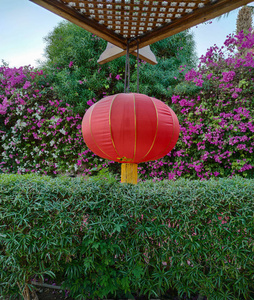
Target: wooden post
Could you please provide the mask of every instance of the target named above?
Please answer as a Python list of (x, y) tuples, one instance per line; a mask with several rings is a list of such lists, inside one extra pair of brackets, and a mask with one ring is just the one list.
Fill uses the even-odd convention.
[(137, 184), (137, 179), (138, 175), (137, 168), (138, 164), (132, 163), (122, 163), (121, 166), (121, 181), (122, 183), (126, 183)]

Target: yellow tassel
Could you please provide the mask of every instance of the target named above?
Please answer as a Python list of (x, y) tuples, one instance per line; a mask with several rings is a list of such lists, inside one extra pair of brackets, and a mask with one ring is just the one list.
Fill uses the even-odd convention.
[(121, 166), (121, 181), (122, 183), (126, 183), (137, 184), (137, 180), (138, 176), (137, 168), (138, 164), (130, 163), (122, 163)]

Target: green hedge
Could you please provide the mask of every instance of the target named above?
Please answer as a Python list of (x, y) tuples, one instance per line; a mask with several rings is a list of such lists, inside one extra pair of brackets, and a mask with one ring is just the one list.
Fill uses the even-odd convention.
[(182, 296), (184, 292), (189, 296), (199, 293), (211, 299), (254, 299), (254, 246), (253, 242), (254, 230), (253, 208), (254, 200), (254, 181), (240, 178), (199, 181), (184, 180), (157, 182), (148, 181), (135, 186), (121, 184), (111, 180), (85, 180), (81, 178), (54, 178), (23, 175), (0, 175), (0, 295), (21, 290), (35, 278), (46, 276), (56, 276), (75, 299), (89, 299), (119, 296), (137, 296), (158, 297), (175, 291)]

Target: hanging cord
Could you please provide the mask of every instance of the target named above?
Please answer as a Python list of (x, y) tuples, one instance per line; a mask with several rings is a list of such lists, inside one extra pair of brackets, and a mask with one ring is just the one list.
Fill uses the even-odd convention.
[(127, 43), (127, 51), (126, 55), (125, 72), (125, 81), (124, 88), (124, 92), (125, 94), (127, 90), (127, 93), (129, 93), (129, 89), (130, 77), (130, 71), (129, 54), (129, 47), (130, 39)]
[[(125, 67), (125, 78), (124, 89), (124, 93), (129, 93), (130, 83), (130, 67), (129, 50), (129, 46), (132, 39), (130, 39), (129, 41), (128, 39), (127, 46), (126, 60)], [(137, 93), (139, 93), (139, 41), (140, 40), (136, 39), (137, 43)]]
[(128, 43), (128, 49), (127, 47), (128, 53), (128, 74), (127, 89), (127, 93), (129, 93), (130, 81), (130, 65), (129, 50), (129, 45), (130, 39)]
[(128, 80), (127, 89), (127, 93), (131, 92), (130, 91), (130, 68), (131, 70), (130, 65), (130, 53), (129, 44), (128, 47)]
[(137, 38), (137, 93), (139, 93), (139, 41)]

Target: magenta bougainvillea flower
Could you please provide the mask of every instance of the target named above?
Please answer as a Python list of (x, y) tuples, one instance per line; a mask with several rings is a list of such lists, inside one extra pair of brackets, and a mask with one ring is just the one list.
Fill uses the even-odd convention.
[[(229, 35), (225, 41), (223, 50), (214, 45), (201, 57), (199, 66), (186, 73), (184, 82), (185, 92), (173, 95), (170, 99), (163, 99), (173, 108), (177, 115), (181, 126), (180, 136), (175, 148), (163, 158), (159, 160), (145, 163), (139, 166), (140, 179), (173, 180), (182, 177), (204, 180), (214, 177), (239, 175), (253, 177), (254, 160), (253, 155), (254, 144), (253, 140), (254, 128), (253, 116), (254, 74), (254, 35), (250, 32), (247, 34)], [(81, 116), (73, 112), (71, 105), (60, 100), (50, 82), (49, 77), (43, 70), (35, 71), (32, 67), (10, 68), (3, 65), (0, 69), (0, 130), (2, 138), (0, 142), (0, 171), (7, 173), (35, 173), (52, 175), (66, 173), (92, 174), (93, 170), (98, 170), (106, 168), (113, 168), (114, 162), (104, 160), (97, 157), (84, 144), (81, 132)], [(107, 74), (104, 80), (122, 80), (121, 75)], [(80, 77), (77, 82), (77, 86), (84, 88), (88, 79)], [(87, 99), (87, 108), (97, 102), (93, 99)], [(184, 73), (186, 66), (180, 66), (179, 73)], [(70, 61), (69, 68), (73, 67), (74, 62)], [(102, 94), (106, 96), (108, 91), (103, 90)]]

